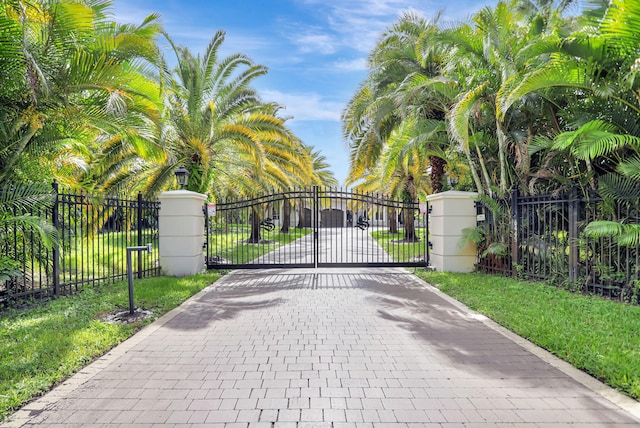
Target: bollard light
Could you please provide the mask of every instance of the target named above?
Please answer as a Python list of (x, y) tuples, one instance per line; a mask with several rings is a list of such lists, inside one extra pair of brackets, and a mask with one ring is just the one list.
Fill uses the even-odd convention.
[(183, 166), (179, 166), (174, 172), (176, 176), (176, 178), (181, 190), (183, 190), (188, 184), (189, 171)]

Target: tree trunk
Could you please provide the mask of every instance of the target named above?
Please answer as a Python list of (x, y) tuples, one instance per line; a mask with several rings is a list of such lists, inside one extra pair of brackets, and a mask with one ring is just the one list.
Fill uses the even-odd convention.
[(251, 229), (250, 236), (247, 240), (246, 243), (260, 243), (261, 241), (260, 217), (257, 207), (254, 206), (252, 209), (251, 220)]
[(467, 159), (470, 170), (474, 183), (476, 187), (476, 191), (481, 194), (486, 194), (485, 190), (477, 171), (475, 163), (471, 155), (470, 149), (468, 147), (464, 147), (464, 152)]
[(497, 129), (496, 129), (498, 141), (499, 169), (499, 187), (502, 193), (502, 194), (506, 194), (507, 190), (509, 186), (507, 182), (508, 178), (507, 177), (507, 137), (503, 130), (503, 125), (501, 121), (497, 119)]
[(390, 234), (394, 234), (398, 233), (397, 213), (397, 209), (395, 208), (390, 208), (388, 209), (389, 219), (389, 232)]
[(403, 210), (404, 214), (404, 228), (405, 236), (404, 240), (408, 242), (416, 242), (420, 240), (416, 233), (415, 226), (415, 211), (412, 207), (408, 207)]
[(431, 167), (430, 180), (431, 178), (431, 185), (433, 193), (438, 193), (442, 191), (443, 185), (443, 180), (445, 169), (446, 164), (446, 160), (443, 159), (437, 156), (430, 156), (429, 160)]
[(414, 221), (415, 219), (415, 211), (412, 205), (417, 198), (415, 184), (413, 177), (409, 177), (403, 194), (402, 198), (406, 205), (403, 210), (404, 230), (405, 235), (404, 240), (408, 242), (416, 242), (420, 240), (416, 233)]
[(299, 212), (297, 228), (301, 229), (305, 227), (305, 207), (304, 200), (300, 198), (299, 205)]
[(290, 225), (291, 207), (291, 203), (289, 199), (285, 198), (283, 202), (283, 212), (282, 225), (280, 231), (282, 233), (288, 234), (289, 233)]
[[(480, 149), (476, 144), (476, 151), (480, 165), (482, 176), (485, 182), (486, 189), (491, 189), (492, 185), (482, 154)], [(484, 191), (478, 190), (479, 193), (485, 193)]]

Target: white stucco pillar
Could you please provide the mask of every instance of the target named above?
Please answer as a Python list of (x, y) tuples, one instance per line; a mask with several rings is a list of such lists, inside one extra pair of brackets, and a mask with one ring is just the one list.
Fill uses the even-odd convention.
[(206, 199), (206, 195), (184, 190), (163, 192), (159, 196), (160, 205), (159, 220), (159, 246), (160, 266), (166, 275), (181, 277), (200, 273), (204, 268), (204, 256), (203, 252), (204, 238), (204, 220), (203, 207)]
[(478, 194), (474, 192), (448, 191), (427, 196), (427, 200), (432, 208), (430, 216), (430, 240), (433, 246), (430, 252), (430, 264), (439, 271), (448, 272), (470, 272), (474, 270), (476, 259), (476, 247), (470, 243), (462, 247), (459, 245), (463, 229), (476, 226), (476, 211), (474, 202)]

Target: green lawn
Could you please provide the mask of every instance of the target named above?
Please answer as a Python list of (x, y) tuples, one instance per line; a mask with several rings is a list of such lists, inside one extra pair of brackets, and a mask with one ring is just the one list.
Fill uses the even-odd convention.
[(0, 314), (0, 420), (4, 419), (14, 410), (68, 377), (102, 354), (129, 337), (156, 318), (174, 308), (193, 295), (219, 278), (219, 274), (208, 273), (185, 278), (173, 278), (165, 277), (135, 280), (135, 305), (153, 312), (153, 318), (129, 324), (116, 324), (105, 322), (104, 316), (115, 311), (128, 309), (128, 290), (126, 282), (95, 288), (88, 288), (78, 294), (57, 299), (38, 307), (26, 310), (9, 310)]
[(250, 243), (244, 242), (249, 238), (251, 229), (250, 225), (233, 225), (222, 231), (215, 231), (209, 234), (209, 255), (215, 256), (216, 255), (234, 264), (239, 264), (246, 263), (259, 257), (279, 247), (290, 243), (311, 233), (311, 229), (291, 228), (288, 234), (280, 233), (278, 228), (272, 231), (261, 230), (261, 237), (264, 242), (260, 243)]
[(630, 306), (596, 297), (584, 296), (541, 283), (520, 281), (495, 275), (474, 274), (460, 274), (422, 271), (417, 274), (429, 283), (436, 285), (444, 292), (502, 325), (622, 392), (636, 399), (640, 399), (640, 306)]
[(425, 252), (425, 247), (424, 228), (416, 228), (416, 235), (420, 237), (420, 241), (409, 243), (400, 241), (404, 238), (404, 231), (400, 228), (399, 233), (389, 233), (388, 229), (370, 232), (372, 236), (377, 242), (391, 257), (394, 261), (399, 262), (414, 261), (418, 258), (424, 256)]

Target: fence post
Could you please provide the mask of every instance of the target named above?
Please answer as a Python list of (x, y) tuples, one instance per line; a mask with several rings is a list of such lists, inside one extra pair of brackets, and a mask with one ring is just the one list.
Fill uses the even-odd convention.
[(429, 214), (427, 220), (431, 222), (429, 227), (430, 239), (427, 245), (434, 244), (429, 249), (429, 265), (442, 272), (472, 272), (475, 266), (476, 258), (476, 246), (466, 240), (462, 247), (461, 242), (465, 234), (465, 229), (476, 227), (476, 210), (473, 202), (477, 197), (478, 193), (449, 190), (445, 192), (437, 193), (427, 196)]
[(203, 249), (204, 240), (205, 220), (202, 209), (207, 197), (206, 195), (184, 190), (162, 192), (159, 196), (160, 206), (158, 223), (160, 264), (165, 274), (180, 277), (199, 273), (205, 268), (205, 259)]
[(54, 195), (54, 203), (52, 209), (52, 221), (56, 234), (52, 249), (53, 267), (53, 282), (54, 296), (59, 296), (60, 292), (60, 268), (59, 231), (60, 226), (59, 221), (59, 201), (58, 184), (55, 179), (52, 184)]
[(517, 266), (520, 262), (519, 257), (519, 218), (518, 189), (516, 188), (511, 190), (510, 206), (511, 204), (511, 247), (512, 261), (511, 265), (513, 277), (517, 277), (518, 273)]
[(573, 189), (570, 196), (569, 203), (569, 228), (568, 232), (569, 254), (569, 281), (574, 284), (578, 279), (579, 274), (578, 269), (579, 259), (578, 224), (580, 220), (580, 215), (581, 201), (578, 197), (577, 189)]
[[(143, 208), (142, 210), (143, 200), (142, 193), (138, 191), (137, 198), (137, 246), (143, 246), (143, 238), (142, 234), (143, 230), (142, 224)], [(143, 262), (142, 257), (138, 254), (138, 262), (137, 275), (138, 279), (142, 278), (143, 266)]]

